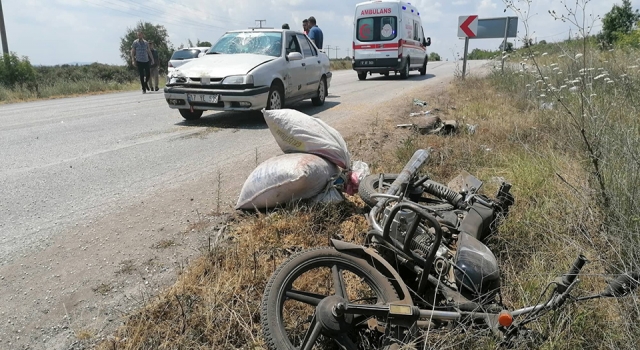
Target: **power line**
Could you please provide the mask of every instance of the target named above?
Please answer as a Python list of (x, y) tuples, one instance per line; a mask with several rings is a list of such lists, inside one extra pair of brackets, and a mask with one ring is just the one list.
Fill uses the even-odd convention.
[[(210, 12), (202, 11), (203, 10), (198, 10), (197, 12), (205, 14), (213, 19), (215, 19), (219, 21), (224, 22), (236, 24), (240, 24), (240, 23), (218, 15), (214, 15)], [(186, 11), (187, 12), (192, 10), (185, 5), (181, 3), (172, 3), (172, 5), (179, 6), (189, 11)], [(142, 7), (150, 8), (149, 6), (145, 5), (142, 4), (133, 0), (126, 0), (126, 1), (133, 3)], [(166, 6), (165, 4), (161, 4), (158, 6)], [(125, 0), (121, 0), (121, 1), (125, 1)], [(155, 7), (154, 10), (156, 10)]]
[[(224, 29), (226, 28), (218, 27), (213, 25), (196, 22), (188, 22), (179, 20), (173, 21), (163, 19), (163, 22), (174, 25), (183, 26), (189, 26), (197, 29), (206, 30), (210, 30), (213, 28), (220, 29)], [(85, 0), (84, 1), (92, 5), (97, 6), (121, 13), (130, 16), (140, 18), (140, 14), (136, 14), (117, 8), (112, 7), (112, 6), (120, 7), (122, 6), (106, 0), (101, 0), (105, 3), (96, 3)], [(160, 16), (143, 11), (139, 11), (143, 14), (152, 17), (158, 18), (162, 16)], [(108, 5), (113, 5), (111, 6), (106, 6)]]

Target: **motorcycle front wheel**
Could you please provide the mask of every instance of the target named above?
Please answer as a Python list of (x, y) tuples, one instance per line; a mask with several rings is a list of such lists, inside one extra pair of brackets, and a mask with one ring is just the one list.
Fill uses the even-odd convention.
[(368, 326), (369, 316), (359, 315), (347, 315), (337, 317), (331, 313), (331, 305), (335, 305), (336, 301), (348, 301), (353, 303), (378, 304), (385, 304), (399, 300), (395, 290), (387, 278), (364, 260), (338, 251), (329, 247), (321, 247), (300, 252), (292, 256), (277, 268), (266, 285), (261, 306), (261, 320), (263, 332), (268, 348), (273, 350), (314, 349), (350, 349), (371, 348), (378, 348), (374, 343), (382, 338), (380, 333), (376, 334)]

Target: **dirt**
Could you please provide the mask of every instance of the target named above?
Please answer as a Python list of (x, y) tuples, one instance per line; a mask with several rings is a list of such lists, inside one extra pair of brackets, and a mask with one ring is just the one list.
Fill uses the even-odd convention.
[[(122, 322), (123, 316), (153, 299), (162, 289), (172, 284), (176, 277), (209, 243), (209, 238), (234, 217), (234, 211), (226, 209), (227, 214), (214, 213), (218, 200), (211, 195), (216, 193), (216, 174), (205, 174), (197, 180), (147, 194), (132, 203), (123, 204), (120, 210), (80, 223), (54, 239), (54, 244), (34, 255), (21, 257), (11, 264), (0, 267), (0, 279), (4, 292), (0, 297), (5, 303), (0, 309), (3, 325), (0, 329), (0, 349), (86, 349), (107, 338)], [(414, 106), (412, 102), (415, 97), (428, 101), (435, 100), (447, 86), (443, 83), (426, 93), (423, 89), (417, 89), (388, 103), (370, 108), (365, 118), (346, 120), (333, 125), (348, 141), (353, 160), (365, 161), (369, 152), (392, 152), (394, 147), (411, 131), (396, 129), (390, 133), (388, 127), (412, 112), (432, 108)], [(221, 208), (231, 208), (237, 198), (237, 193), (222, 193)], [(245, 178), (236, 178), (241, 185)]]

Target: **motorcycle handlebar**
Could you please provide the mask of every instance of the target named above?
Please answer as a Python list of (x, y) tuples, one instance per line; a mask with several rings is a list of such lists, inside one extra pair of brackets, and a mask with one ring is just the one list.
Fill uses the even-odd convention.
[(583, 267), (587, 261), (586, 257), (584, 255), (580, 254), (576, 259), (570, 269), (569, 272), (562, 277), (562, 282), (567, 286), (574, 282)]

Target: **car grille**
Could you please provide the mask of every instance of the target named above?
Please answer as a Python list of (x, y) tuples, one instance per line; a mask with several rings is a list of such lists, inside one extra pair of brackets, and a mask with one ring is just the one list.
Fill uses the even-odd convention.
[[(210, 78), (210, 81), (213, 82), (218, 82), (222, 81), (222, 78)], [(201, 81), (201, 78), (188, 78), (192, 81), (199, 82)]]

